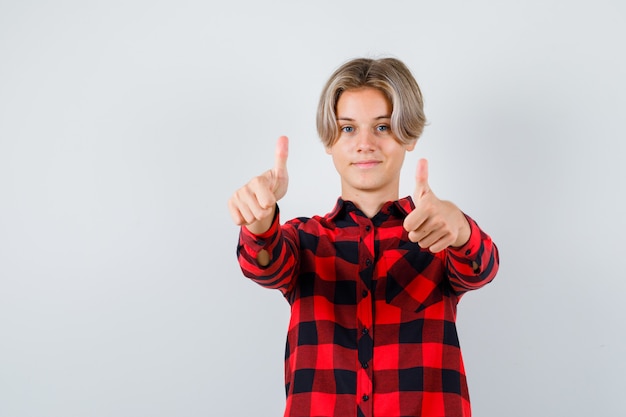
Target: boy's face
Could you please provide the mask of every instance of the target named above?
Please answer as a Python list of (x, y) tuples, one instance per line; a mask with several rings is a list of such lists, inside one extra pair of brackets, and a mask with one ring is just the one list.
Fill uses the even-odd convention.
[(332, 156), (334, 164), (341, 178), (343, 199), (357, 201), (364, 197), (374, 197), (383, 202), (397, 200), (399, 191), (399, 178), (406, 151), (411, 151), (415, 146), (415, 140), (406, 146), (397, 141), (391, 129), (391, 118), (392, 108), (391, 104), (380, 90), (373, 88), (361, 88), (343, 92), (337, 103), (336, 114), (340, 132), (338, 138), (332, 146), (326, 148), (326, 152)]

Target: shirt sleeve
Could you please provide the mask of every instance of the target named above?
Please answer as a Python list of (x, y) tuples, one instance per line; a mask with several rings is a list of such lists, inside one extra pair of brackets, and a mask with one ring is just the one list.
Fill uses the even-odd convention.
[[(277, 207), (275, 217), (269, 229), (263, 234), (255, 235), (244, 226), (241, 227), (237, 252), (239, 264), (244, 275), (260, 285), (267, 288), (280, 290), (285, 296), (292, 287), (298, 262), (297, 255), (297, 242), (293, 239), (288, 239), (280, 225), (280, 215)], [(262, 250), (266, 250), (270, 256), (269, 264), (264, 266), (259, 264), (257, 257)]]
[(494, 279), (499, 267), (499, 254), (497, 249), (490, 236), (485, 233), (477, 224), (473, 219), (466, 215), (471, 231), (469, 241), (464, 245), (457, 248), (451, 247), (447, 249), (447, 266), (450, 282), (456, 293), (460, 295), (468, 291), (478, 289), (492, 281)]

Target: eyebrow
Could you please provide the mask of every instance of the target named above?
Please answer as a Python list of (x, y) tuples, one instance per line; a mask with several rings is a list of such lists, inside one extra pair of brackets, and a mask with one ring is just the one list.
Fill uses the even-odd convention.
[[(355, 121), (355, 119), (347, 117), (339, 117), (335, 120), (351, 121)], [(385, 115), (374, 118), (374, 120), (389, 119), (392, 117), (389, 115)]]

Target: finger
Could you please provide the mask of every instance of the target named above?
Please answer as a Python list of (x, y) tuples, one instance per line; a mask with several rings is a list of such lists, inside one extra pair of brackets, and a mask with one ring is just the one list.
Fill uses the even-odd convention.
[(435, 231), (431, 232), (427, 231), (418, 230), (416, 231), (411, 231), (408, 235), (411, 241), (416, 243), (422, 248), (427, 248), (433, 253), (439, 252), (443, 250), (449, 246), (451, 241), (451, 236), (447, 233), (441, 233), (441, 231)]
[(435, 253), (440, 251), (449, 245), (450, 238), (449, 234), (438, 232), (429, 233), (418, 241), (419, 246), (424, 248), (428, 248), (431, 252)]
[(242, 224), (250, 224), (256, 221), (261, 220), (270, 215), (273, 211), (274, 206), (276, 202), (274, 197), (270, 190), (265, 187), (254, 186), (264, 182), (259, 177), (254, 179), (247, 185), (237, 191), (229, 203), (231, 207), (231, 215), (237, 224), (237, 216), (243, 220)]
[(414, 194), (415, 200), (417, 200), (430, 191), (430, 188), (428, 182), (428, 161), (422, 158), (418, 162), (415, 177), (416, 184)]
[(246, 202), (242, 200), (241, 195), (242, 191), (238, 190), (231, 198), (228, 202), (229, 211), (232, 218), (235, 223), (240, 226), (249, 223), (254, 217), (248, 206)]
[(260, 220), (268, 216), (273, 209), (276, 203), (276, 199), (273, 193), (267, 186), (266, 182), (258, 176), (258, 181), (251, 182), (251, 185), (260, 184), (256, 187), (247, 187), (243, 190), (242, 197), (243, 204), (251, 214), (251, 217), (246, 217), (249, 223), (258, 220)]
[(427, 246), (432, 253), (440, 252), (444, 250), (450, 246), (454, 241), (454, 236), (450, 233), (443, 233), (431, 238), (429, 235), (430, 242), (425, 242)]
[[(236, 198), (233, 198), (229, 203), (229, 210), (232, 218), (236, 225), (241, 226), (250, 224), (258, 220), (258, 214), (253, 212), (251, 208), (247, 203)], [(255, 210), (259, 211), (262, 209), (258, 208)]]
[(424, 221), (417, 227), (413, 229), (408, 231), (408, 236), (411, 241), (419, 243), (421, 247), (428, 247), (426, 246), (421, 246), (426, 243), (435, 240), (432, 240), (438, 231), (431, 226), (428, 221)]
[(440, 225), (431, 217), (425, 212), (416, 209), (405, 218), (404, 227), (407, 230), (409, 239), (413, 242), (419, 243), (421, 247), (427, 247), (431, 245), (422, 246), (429, 238), (433, 243), (435, 238), (440, 232)]
[[(276, 198), (270, 186), (272, 187), (271, 180), (263, 177), (259, 177), (254, 185), (256, 186), (250, 190), (251, 194), (249, 197), (250, 201), (250, 205), (255, 212), (257, 207), (263, 210), (273, 207), (276, 203)], [(271, 178), (271, 171), (268, 172)]]
[(228, 204), (229, 212), (234, 223), (239, 226), (243, 225), (246, 221), (241, 213), (239, 208), (236, 203), (234, 199), (234, 195), (232, 198), (228, 200)]
[[(403, 225), (404, 229), (408, 232), (413, 232), (421, 228), (428, 218), (426, 213), (422, 211), (415, 209), (404, 218)], [(415, 242), (417, 240), (410, 239)]]
[(429, 247), (429, 251), (433, 253), (437, 253), (442, 251), (449, 247), (450, 245), (449, 239), (446, 239), (442, 238), (430, 246)]
[(279, 174), (287, 170), (288, 146), (288, 138), (285, 136), (280, 136), (276, 144), (274, 169), (278, 175)]
[(273, 214), (273, 207), (269, 208), (261, 208), (258, 206), (249, 206), (243, 205), (238, 207), (240, 219), (241, 217), (242, 221), (236, 224), (241, 225), (250, 225), (256, 222), (265, 220)]
[[(433, 208), (431, 199), (415, 194), (414, 199), (415, 208), (405, 217), (403, 224), (404, 227), (407, 232), (415, 231), (419, 229), (422, 229), (426, 226), (425, 223), (430, 221), (433, 215)], [(432, 197), (431, 193), (430, 197)]]

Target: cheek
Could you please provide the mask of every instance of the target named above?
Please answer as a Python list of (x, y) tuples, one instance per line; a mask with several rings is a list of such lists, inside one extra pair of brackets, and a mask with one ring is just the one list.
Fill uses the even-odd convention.
[(393, 166), (396, 167), (400, 167), (403, 165), (406, 154), (406, 151), (403, 149), (400, 151), (396, 149), (393, 152), (388, 154), (393, 162)]
[(345, 165), (340, 158), (338, 158), (334, 155), (332, 155), (332, 161), (336, 172), (341, 176), (342, 176), (345, 169), (344, 167)]
[(333, 162), (333, 163), (338, 170), (343, 164), (342, 163), (343, 159), (340, 154), (339, 154), (335, 152), (331, 154), (331, 155)]
[(351, 162), (351, 158), (348, 157), (349, 153), (342, 149), (336, 145), (333, 148), (330, 154), (331, 158), (332, 156), (333, 163), (337, 171), (340, 172), (344, 170), (349, 166)]
[(350, 146), (351, 146), (350, 142), (346, 141), (338, 140), (330, 147), (326, 147), (326, 153), (330, 155), (335, 159), (346, 159), (351, 152)]

